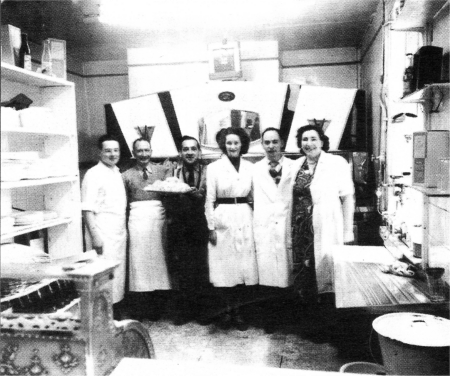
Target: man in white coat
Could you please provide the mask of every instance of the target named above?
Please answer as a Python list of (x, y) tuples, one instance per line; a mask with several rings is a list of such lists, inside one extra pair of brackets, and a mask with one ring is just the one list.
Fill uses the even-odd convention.
[(254, 233), (257, 255), (257, 259), (260, 285), (284, 288), (292, 286), (292, 256), (290, 243), (290, 208), (292, 200), (290, 167), (294, 161), (283, 156), (281, 151), (283, 144), (278, 128), (267, 128), (262, 134), (262, 145), (266, 154), (265, 158), (255, 164), (253, 179), (254, 201)]
[[(289, 288), (292, 284), (292, 266), (291, 233), (290, 224), (292, 196), (291, 171), (292, 160), (287, 158), (282, 155), (283, 142), (278, 129), (274, 128), (266, 128), (262, 135), (262, 145), (266, 155), (265, 158), (255, 164), (253, 179), (254, 211), (254, 234), (260, 285), (278, 288)], [(263, 288), (261, 293), (277, 298), (286, 297), (291, 289), (280, 290)], [(267, 331), (271, 325), (270, 316), (268, 322)], [(273, 312), (268, 314), (273, 317)]]
[[(81, 193), (83, 214), (87, 228), (86, 237), (87, 249), (95, 249), (99, 255), (107, 259), (119, 262), (119, 266), (116, 268), (113, 283), (113, 303), (117, 303), (123, 300), (125, 287), (126, 249), (127, 234), (126, 229), (126, 196), (124, 184), (119, 170), (116, 165), (120, 157), (120, 149), (118, 140), (112, 136), (104, 135), (98, 141), (100, 161), (97, 165), (88, 170), (83, 180)], [(115, 305), (115, 315), (117, 312), (117, 305)]]

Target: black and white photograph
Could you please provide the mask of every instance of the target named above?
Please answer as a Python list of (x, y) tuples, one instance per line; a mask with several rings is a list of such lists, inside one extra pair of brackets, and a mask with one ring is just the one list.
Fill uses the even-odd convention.
[(357, 374), (362, 375), (450, 375), (450, 0), (1, 0), (1, 141), (0, 376), (221, 376), (236, 375), (285, 376)]

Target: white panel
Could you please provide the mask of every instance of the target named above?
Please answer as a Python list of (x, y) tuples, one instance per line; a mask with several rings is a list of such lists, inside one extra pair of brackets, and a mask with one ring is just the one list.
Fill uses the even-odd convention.
[(158, 95), (154, 94), (111, 104), (125, 139), (130, 150), (132, 150), (132, 145), (135, 139), (139, 138), (140, 134), (136, 127), (153, 126), (155, 127), (151, 142), (153, 152), (152, 157), (167, 157), (177, 155), (177, 150), (169, 129), (168, 123), (161, 105)]
[[(243, 82), (211, 82), (207, 84), (171, 91), (171, 94), (181, 131), (183, 135), (187, 134), (197, 138), (199, 137), (199, 120), (206, 116), (234, 109), (255, 112), (260, 115), (260, 127), (261, 132), (268, 127), (279, 127), (280, 125), (287, 88), (287, 84), (275, 83)], [(234, 100), (227, 102), (219, 100), (218, 95), (225, 91), (232, 92), (235, 96)], [(252, 153), (263, 153), (260, 141), (254, 141), (251, 146), (249, 152)], [(218, 123), (215, 128), (211, 129), (208, 128), (208, 132), (213, 135), (212, 140), (220, 128)], [(217, 152), (217, 150), (208, 150), (204, 148), (203, 153), (208, 154)]]
[(351, 109), (355, 98), (356, 89), (341, 89), (312, 86), (302, 86), (300, 90), (298, 101), (286, 147), (286, 152), (298, 152), (296, 137), (297, 129), (308, 124), (308, 119), (325, 119), (332, 121), (324, 133), (329, 137), (330, 143), (330, 150), (337, 150)]

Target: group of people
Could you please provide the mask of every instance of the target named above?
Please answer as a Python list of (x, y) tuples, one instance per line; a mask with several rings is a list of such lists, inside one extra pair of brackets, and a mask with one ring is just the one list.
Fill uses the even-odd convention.
[[(208, 165), (202, 162), (200, 145), (194, 137), (184, 136), (181, 141), (180, 162), (174, 169), (171, 163), (156, 164), (151, 162), (151, 146), (149, 140), (140, 137), (133, 144), (133, 154), (136, 159), (136, 166), (121, 174), (116, 166), (120, 156), (119, 142), (106, 134), (99, 139), (100, 162), (86, 173), (82, 187), (82, 207), (86, 224), (94, 249), (105, 257), (120, 262), (114, 281), (113, 299), (115, 304), (123, 300), (125, 288), (127, 233), (128, 228), (129, 279), (127, 304), (132, 306), (134, 311), (154, 320), (158, 317), (167, 291), (173, 289), (179, 291), (180, 311), (188, 312), (186, 305), (191, 297), (213, 289), (224, 305), (218, 319), (221, 325), (235, 324), (241, 331), (247, 327), (239, 309), (242, 299), (235, 299), (247, 289), (265, 287), (291, 294), (304, 304), (313, 306), (324, 293), (333, 292), (333, 263), (332, 246), (353, 242), (354, 188), (349, 164), (342, 157), (327, 153), (329, 146), (328, 138), (320, 127), (309, 125), (298, 129), (297, 142), (301, 157), (295, 161), (282, 155), (283, 141), (277, 128), (266, 128), (260, 137), (266, 157), (254, 164), (242, 157), (249, 149), (250, 139), (245, 129), (232, 127), (220, 130), (216, 138), (223, 156)], [(163, 180), (173, 175), (192, 188), (187, 194), (166, 195), (142, 189), (158, 180)]]

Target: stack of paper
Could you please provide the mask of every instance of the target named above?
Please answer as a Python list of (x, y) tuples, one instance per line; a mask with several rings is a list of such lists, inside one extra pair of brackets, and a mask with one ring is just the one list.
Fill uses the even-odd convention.
[(15, 213), (13, 216), (15, 220), (15, 226), (21, 226), (32, 225), (40, 223), (44, 221), (54, 219), (58, 217), (57, 213), (52, 211), (23, 211), (25, 212)]

